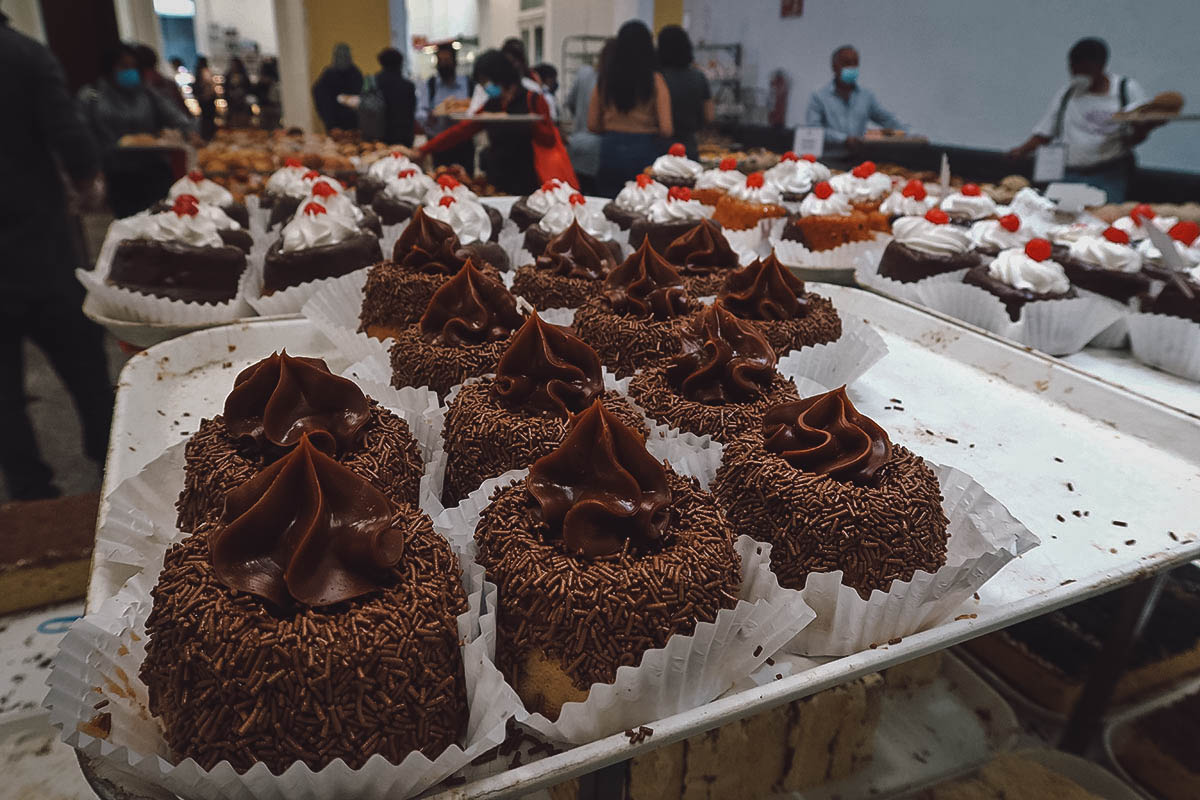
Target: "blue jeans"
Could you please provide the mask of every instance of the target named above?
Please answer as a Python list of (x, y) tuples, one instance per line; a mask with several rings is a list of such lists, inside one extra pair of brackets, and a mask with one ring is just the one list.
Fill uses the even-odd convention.
[(633, 180), (660, 155), (666, 152), (664, 141), (655, 134), (643, 133), (605, 132), (601, 135), (600, 162), (597, 176), (597, 190), (600, 196), (612, 198), (623, 188), (625, 182)]
[(1094, 168), (1073, 169), (1067, 168), (1064, 173), (1063, 182), (1088, 184), (1106, 192), (1106, 203), (1121, 203), (1125, 201), (1129, 182), (1134, 166), (1132, 157), (1119, 159)]

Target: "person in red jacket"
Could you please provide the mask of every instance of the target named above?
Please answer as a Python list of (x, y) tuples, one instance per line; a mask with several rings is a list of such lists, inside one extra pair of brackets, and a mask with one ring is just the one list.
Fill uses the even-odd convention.
[(553, 148), (558, 146), (559, 138), (543, 95), (523, 89), (520, 75), (510, 60), (495, 49), (484, 52), (477, 58), (474, 69), (474, 82), (489, 96), (482, 112), (504, 112), (512, 114), (537, 114), (541, 119), (531, 124), (501, 123), (488, 126), (485, 120), (464, 120), (439, 134), (418, 150), (423, 155), (440, 152), (467, 141), (487, 125), (490, 146), (480, 154), (480, 164), (490, 183), (503, 193), (515, 195), (527, 195), (542, 185), (535, 164), (534, 147)]

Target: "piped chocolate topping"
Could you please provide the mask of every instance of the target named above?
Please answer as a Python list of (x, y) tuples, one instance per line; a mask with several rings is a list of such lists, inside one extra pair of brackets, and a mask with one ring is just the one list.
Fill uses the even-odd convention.
[(332, 374), (322, 359), (289, 356), (284, 350), (245, 368), (236, 378), (233, 389), (224, 402), (224, 415), (227, 428), (234, 437), (250, 441), (261, 451), (274, 447), (289, 448), (296, 444), (304, 434), (315, 434), (314, 444), (332, 453), (342, 452), (353, 447), (363, 426), (370, 417), (369, 400), (352, 381)]
[(660, 548), (670, 517), (671, 495), (664, 466), (647, 451), (643, 439), (604, 407), (599, 399), (578, 417), (560, 447), (538, 460), (531, 467), (527, 485), (552, 538), (562, 538), (567, 552), (590, 557), (613, 555), (628, 549), (644, 552)]
[(403, 553), (404, 533), (391, 527), (393, 508), (382, 492), (319, 450), (306, 433), (292, 451), (227, 496), (221, 525), (209, 534), (211, 562), (218, 580), (231, 589), (247, 592), (285, 609), (297, 606), (325, 607), (366, 594), (383, 587), (389, 569), (398, 563)]
[(482, 274), (468, 258), (456, 275), (444, 283), (434, 294), (419, 322), (420, 331), (425, 341), (448, 345), (481, 344), (504, 339), (522, 325), (523, 320), (517, 309), (515, 299), (502, 283)]
[(537, 268), (560, 276), (596, 280), (602, 280), (615, 266), (610, 249), (603, 243), (585, 231), (575, 220), (564, 231), (550, 240), (543, 254), (537, 257), (535, 264)]
[(719, 296), (727, 308), (741, 318), (759, 320), (790, 320), (804, 316), (808, 311), (809, 304), (805, 297), (805, 284), (778, 261), (773, 253), (764, 259), (758, 260), (730, 274)]
[(605, 297), (613, 312), (663, 320), (683, 315), (689, 310), (686, 294), (680, 274), (655, 251), (646, 239), (636, 251), (608, 275), (605, 281)]
[(414, 212), (408, 225), (397, 240), (393, 250), (393, 260), (403, 266), (420, 273), (454, 275), (459, 271), (466, 260), (458, 255), (460, 243), (451, 225), (426, 215), (422, 207), (418, 207)]
[(835, 390), (771, 408), (763, 417), (764, 449), (780, 455), (794, 467), (803, 471), (862, 485), (872, 485), (877, 471), (890, 459), (892, 446), (886, 432), (876, 423), (855, 409), (842, 387)]
[(767, 390), (775, 374), (776, 357), (772, 348), (761, 334), (749, 324), (738, 319), (718, 301), (701, 312), (681, 334), (681, 351), (666, 369), (668, 382), (686, 399), (710, 405), (752, 401)]
[(546, 323), (534, 312), (516, 333), (498, 364), (493, 389), (502, 403), (510, 408), (522, 408), (566, 418), (587, 408), (604, 391), (600, 360), (593, 349), (566, 329)]
[(738, 256), (730, 246), (719, 225), (706, 218), (670, 243), (663, 254), (667, 262), (676, 267), (684, 274), (707, 274), (736, 267), (739, 262)]

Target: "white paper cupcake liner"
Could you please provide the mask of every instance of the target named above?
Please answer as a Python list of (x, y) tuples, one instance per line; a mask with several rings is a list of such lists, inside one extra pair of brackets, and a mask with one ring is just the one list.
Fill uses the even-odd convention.
[(1178, 376), (1200, 382), (1200, 324), (1187, 319), (1158, 314), (1136, 313), (1127, 318), (1133, 355), (1141, 362)]
[(380, 240), (381, 249), (385, 260), (391, 260), (396, 242), (410, 223), (411, 219), (407, 219), (392, 225), (383, 225)]
[[(781, 588), (769, 568), (770, 546), (739, 535), (736, 545), (742, 568), (742, 585), (736, 607), (719, 611), (714, 622), (699, 622), (692, 635), (674, 635), (664, 647), (645, 651), (638, 667), (619, 667), (614, 683), (591, 685), (586, 701), (565, 703), (556, 722), (538, 713), (527, 716), (524, 723), (552, 741), (583, 743), (702, 705), (714, 699), (739, 679), (749, 675), (814, 619), (798, 592)], [(523, 478), (529, 471), (520, 469), (486, 482), (454, 509), (449, 509), (434, 523), (453, 539), (473, 547), (473, 536), (481, 511), (487, 506), (494, 491)]]
[(883, 276), (878, 273), (878, 259), (873, 263), (863, 261), (854, 266), (854, 279), (859, 285), (889, 296), (916, 303), (923, 303), (921, 291), (923, 286), (938, 284), (960, 284), (967, 270), (961, 269), (932, 276), (916, 282), (901, 282)]
[[(475, 564), (470, 553), (458, 552), (470, 608), (458, 618), (470, 715), (465, 741), (450, 747), (433, 760), (413, 751), (397, 766), (376, 755), (360, 769), (350, 769), (340, 759), (317, 772), (298, 762), (276, 777), (262, 763), (239, 775), (226, 761), (207, 771), (188, 758), (174, 765), (158, 722), (147, 713), (147, 689), (137, 677), (147, 641), (145, 622), (152, 606), (151, 594), (168, 546), (184, 536), (174, 529), (173, 498), (144, 508), (139, 520), (109, 513), (106, 535), (145, 564), (115, 596), (103, 602), (98, 610), (73, 624), (61, 645), (48, 684), (50, 688), (45, 703), (66, 742), (118, 772), (165, 789), (183, 798), (310, 800), (333, 797), (399, 798), (412, 796), (440, 782), (504, 740), (508, 719), (525, 715), (519, 700), (493, 663), (495, 634), (495, 586), (485, 581), (482, 568)], [(99, 702), (112, 721), (107, 737), (96, 738), (88, 722), (96, 717)]]
[(244, 203), (247, 208), (249, 225), (252, 236), (260, 236), (267, 234), (267, 226), (270, 216), (270, 209), (261, 208), (260, 197), (257, 195), (247, 195)]
[(842, 314), (842, 335), (835, 341), (790, 351), (778, 361), (777, 370), (800, 385), (800, 379), (806, 379), (823, 386), (826, 390), (853, 383), (887, 354), (888, 348), (880, 334), (860, 318)]
[(769, 244), (778, 260), (786, 266), (814, 268), (841, 269), (849, 268), (856, 269), (860, 266), (876, 270), (883, 251), (892, 240), (892, 235), (878, 232), (872, 240), (848, 243), (827, 251), (812, 251), (799, 242), (784, 239), (774, 236), (769, 240)]
[(963, 283), (922, 281), (918, 285), (918, 301), (933, 309), (1030, 347), (1055, 356), (1072, 354), (1081, 350), (1097, 335), (1122, 317), (1122, 313), (1107, 298), (1087, 297), (1029, 302), (1022, 307), (1019, 321), (1012, 322), (1003, 304), (998, 298), (982, 288)]
[(329, 280), (301, 307), (301, 313), (351, 362), (380, 354), (386, 361), (391, 339), (383, 342), (358, 331), (360, 316), (368, 270), (361, 270)]
[(509, 258), (511, 271), (526, 263), (532, 263), (532, 255), (524, 247), (524, 235), (511, 220), (506, 220), (506, 224), (502, 229), (497, 242)]
[(949, 521), (947, 563), (934, 574), (918, 571), (910, 581), (894, 581), (889, 592), (873, 591), (869, 600), (863, 600), (855, 589), (842, 584), (842, 571), (809, 574), (802, 595), (818, 617), (786, 646), (787, 652), (809, 656), (836, 656), (852, 654), (925, 629), (953, 615), (972, 594), (1010, 561), (1038, 545), (1039, 540), (965, 472), (926, 461), (939, 480), (943, 497), (942, 507)]
[(723, 230), (722, 232), (730, 246), (738, 256), (740, 264), (747, 264), (758, 258), (764, 257), (769, 251), (766, 238), (760, 226), (744, 230)]

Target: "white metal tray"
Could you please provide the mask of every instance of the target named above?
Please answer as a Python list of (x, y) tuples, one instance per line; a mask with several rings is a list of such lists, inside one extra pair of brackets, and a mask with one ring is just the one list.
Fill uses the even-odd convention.
[(1129, 773), (1118, 758), (1117, 742), (1126, 729), (1143, 717), (1159, 709), (1170, 705), (1193, 693), (1200, 692), (1200, 677), (1193, 677), (1180, 682), (1170, 690), (1125, 710), (1111, 719), (1104, 729), (1103, 745), (1106, 757), (1113, 766), (1120, 777), (1139, 790), (1143, 796), (1152, 800), (1155, 796), (1150, 790), (1143, 787), (1136, 777)]
[[(1069, 779), (1085, 790), (1105, 800), (1140, 800), (1139, 794), (1101, 766), (1077, 756), (1057, 750), (1034, 748), (1016, 751), (1015, 755), (1034, 762)], [(953, 777), (962, 777), (973, 772), (973, 768)], [(913, 793), (905, 793), (902, 798), (912, 797)], [(942, 782), (936, 780), (933, 785)]]
[[(1200, 427), (1194, 417), (1120, 389), (1052, 359), (880, 296), (845, 287), (812, 285), (831, 298), (845, 316), (858, 315), (879, 329), (891, 352), (850, 389), (856, 405), (886, 428), (894, 440), (933, 460), (966, 469), (1042, 539), (1043, 545), (1009, 565), (965, 605), (959, 618), (892, 644), (839, 659), (785, 666), (784, 678), (736, 691), (705, 706), (655, 722), (653, 735), (635, 746), (619, 734), (453, 789), (443, 797), (513, 797), (583, 774), (724, 723), (1045, 612), (1200, 556), (1200, 534), (1193, 501), (1200, 493)], [(342, 367), (324, 339), (302, 320), (209, 329), (176, 339), (133, 357), (122, 373), (104, 492), (195, 428), (200, 417), (218, 412), (238, 370), (282, 345), (297, 355), (323, 355)], [(89, 592), (89, 609), (116, 590), (121, 578), (97, 562)]]

